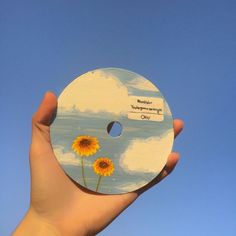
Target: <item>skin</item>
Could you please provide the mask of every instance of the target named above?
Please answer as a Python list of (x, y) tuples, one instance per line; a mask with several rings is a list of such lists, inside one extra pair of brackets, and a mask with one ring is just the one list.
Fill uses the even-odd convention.
[[(55, 117), (57, 106), (57, 97), (51, 92), (47, 92), (44, 97), (37, 111), (33, 116), (32, 121), (32, 142), (30, 148), (30, 162), (31, 182), (30, 205), (26, 214), (13, 233), (14, 236), (33, 235), (35, 236), (42, 235), (52, 236), (57, 235), (76, 236), (81, 235), (95, 235), (111, 223), (116, 217), (139, 197), (143, 193), (158, 183), (171, 173), (175, 167), (179, 159), (179, 154), (175, 152), (171, 153), (163, 170), (152, 182), (136, 191), (124, 194), (110, 195), (106, 195), (95, 193), (84, 188), (76, 183), (66, 175), (60, 166), (53, 152), (50, 139), (50, 127)], [(183, 128), (183, 120), (175, 119), (173, 124), (175, 137), (180, 133)]]

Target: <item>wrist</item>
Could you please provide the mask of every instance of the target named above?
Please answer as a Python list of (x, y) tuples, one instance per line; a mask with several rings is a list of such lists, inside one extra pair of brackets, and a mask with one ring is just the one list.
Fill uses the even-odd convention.
[(52, 223), (45, 219), (41, 217), (31, 209), (29, 209), (26, 214), (25, 216), (17, 227), (13, 233), (13, 236), (19, 236), (30, 235), (39, 236), (43, 235), (52, 236), (62, 236), (62, 234)]
[(27, 212), (25, 216), (19, 224), (13, 233), (12, 236), (43, 236), (83, 236), (88, 235), (83, 229), (76, 227), (71, 226), (73, 225), (65, 225), (61, 222), (58, 219), (57, 223), (49, 220), (44, 217), (38, 215), (34, 210), (30, 208)]

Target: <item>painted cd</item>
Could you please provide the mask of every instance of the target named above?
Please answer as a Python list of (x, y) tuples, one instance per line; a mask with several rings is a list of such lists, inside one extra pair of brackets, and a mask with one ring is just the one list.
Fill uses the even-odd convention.
[(116, 194), (130, 192), (140, 188), (147, 184), (159, 174), (163, 168), (171, 151), (174, 137), (172, 116), (168, 105), (158, 88), (152, 84), (149, 80), (138, 74), (127, 70), (116, 68), (104, 68), (88, 72), (80, 76), (74, 80), (63, 90), (58, 99), (58, 108), (56, 118), (51, 128), (51, 136), (54, 152), (57, 159), (64, 170), (73, 180), (90, 190), (101, 193), (108, 194)]

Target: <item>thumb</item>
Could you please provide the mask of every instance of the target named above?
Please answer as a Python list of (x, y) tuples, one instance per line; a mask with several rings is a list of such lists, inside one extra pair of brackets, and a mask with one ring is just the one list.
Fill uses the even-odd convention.
[(44, 96), (40, 105), (38, 109), (33, 116), (32, 121), (32, 135), (31, 152), (31, 156), (33, 151), (33, 155), (39, 155), (44, 154), (49, 152), (53, 152), (52, 150), (50, 138), (50, 126), (55, 118), (57, 109), (57, 98), (55, 94), (51, 92), (47, 92)]

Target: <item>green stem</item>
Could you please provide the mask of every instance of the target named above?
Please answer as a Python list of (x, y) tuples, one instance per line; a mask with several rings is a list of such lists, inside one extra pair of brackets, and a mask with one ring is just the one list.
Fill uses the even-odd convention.
[(96, 192), (97, 192), (99, 187), (102, 176), (100, 175), (98, 179), (97, 185), (96, 188)]
[(83, 157), (81, 157), (81, 161), (82, 175), (85, 188), (86, 187), (87, 187), (86, 181), (85, 178), (84, 163)]

